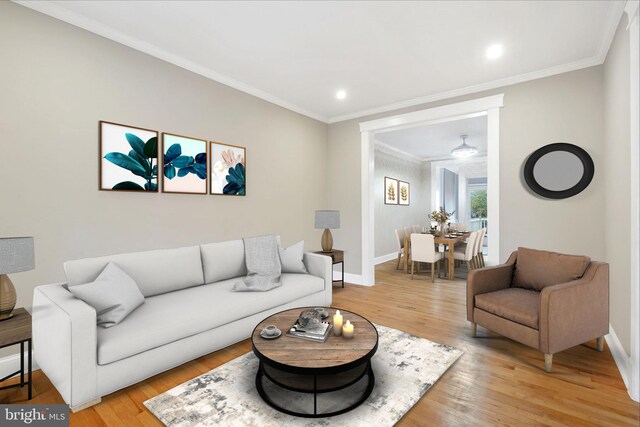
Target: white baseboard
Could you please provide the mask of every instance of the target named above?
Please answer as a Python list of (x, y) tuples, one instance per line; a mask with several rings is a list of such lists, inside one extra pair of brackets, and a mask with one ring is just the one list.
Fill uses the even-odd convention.
[(606, 341), (623, 380), (631, 397), (634, 398), (631, 394), (630, 386), (631, 374), (631, 359), (626, 353), (611, 324), (609, 326), (609, 334), (604, 337)]
[[(365, 286), (373, 286), (373, 284), (366, 284), (362, 283), (362, 275), (358, 274), (346, 273), (344, 273), (344, 279), (345, 283), (346, 283)], [(340, 280), (341, 278), (341, 272), (334, 269), (333, 274), (333, 280)]]
[[(14, 372), (19, 371), (20, 367), (20, 355), (21, 354), (17, 353), (12, 355), (0, 358), (0, 378), (3, 378), (8, 375)], [(27, 353), (26, 350), (24, 354), (25, 368), (25, 376), (28, 371), (28, 360)], [(32, 372), (40, 369), (32, 356)]]
[(374, 258), (374, 265), (376, 265), (395, 259), (397, 259), (397, 254), (398, 253), (395, 252), (391, 253)]

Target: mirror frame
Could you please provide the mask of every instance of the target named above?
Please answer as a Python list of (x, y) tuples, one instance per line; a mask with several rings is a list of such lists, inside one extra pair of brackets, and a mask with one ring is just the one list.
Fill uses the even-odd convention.
[[(524, 169), (524, 180), (532, 191), (541, 196), (551, 199), (564, 199), (574, 196), (578, 194), (588, 187), (593, 178), (595, 170), (594, 163), (589, 154), (583, 149), (575, 145), (567, 143), (553, 143), (542, 147), (533, 152), (526, 161)], [(540, 185), (534, 177), (534, 167), (541, 157), (549, 153), (558, 151), (564, 151), (572, 154), (579, 158), (583, 166), (583, 174), (580, 180), (573, 186), (564, 190), (550, 190)]]

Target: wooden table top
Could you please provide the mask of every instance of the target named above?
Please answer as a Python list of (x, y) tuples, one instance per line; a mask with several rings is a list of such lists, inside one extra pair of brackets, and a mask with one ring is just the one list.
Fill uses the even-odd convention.
[(0, 321), (0, 347), (2, 347), (30, 339), (32, 336), (32, 326), (31, 315), (27, 312), (25, 308), (18, 308), (13, 310), (13, 317), (6, 320)]
[[(462, 242), (470, 236), (471, 232), (464, 232), (464, 234), (458, 236), (446, 237), (451, 235), (439, 236), (434, 235), (434, 242), (437, 244), (442, 244), (449, 245), (457, 243)], [(410, 235), (405, 235), (405, 242), (410, 242)], [(431, 234), (429, 233), (421, 233), (424, 234)]]
[[(252, 334), (252, 347), (257, 356), (266, 363), (301, 369), (329, 369), (352, 364), (363, 359), (368, 360), (376, 352), (378, 340), (377, 330), (367, 319), (349, 311), (340, 309), (345, 324), (348, 319), (354, 326), (354, 335), (352, 339), (346, 339), (341, 336), (335, 336), (332, 329), (325, 342), (316, 342), (294, 337), (287, 336), (286, 333), (296, 321), (303, 310), (314, 307), (301, 307), (277, 313), (265, 319), (257, 325)], [(278, 339), (268, 340), (261, 337), (260, 332), (265, 326), (274, 324), (283, 333)], [(325, 309), (329, 315), (328, 321), (332, 323), (336, 308), (330, 307)]]

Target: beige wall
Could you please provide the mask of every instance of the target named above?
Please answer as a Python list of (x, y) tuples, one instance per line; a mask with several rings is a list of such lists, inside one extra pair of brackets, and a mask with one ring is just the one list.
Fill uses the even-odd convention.
[[(630, 98), (629, 73), (630, 69), (629, 58), (629, 35), (626, 29), (626, 17), (620, 23), (604, 64), (604, 142), (605, 180), (605, 197), (606, 211), (611, 214), (603, 218), (602, 227), (610, 226), (609, 230), (629, 230), (631, 222), (630, 217), (630, 118), (629, 114)], [(616, 309), (610, 311), (610, 322), (625, 351), (630, 355), (630, 302), (631, 298), (630, 257), (630, 241), (616, 232), (605, 233), (606, 261), (610, 263), (610, 305)]]
[[(340, 210), (345, 221), (336, 240), (346, 251), (345, 257), (350, 261), (344, 266), (350, 274), (361, 274), (361, 193), (360, 143), (359, 122), (496, 94), (504, 92), (504, 106), (500, 114), (500, 259), (505, 260), (510, 252), (520, 246), (548, 249), (567, 253), (586, 254), (598, 260), (604, 259), (603, 207), (604, 203), (604, 178), (602, 101), (602, 66), (598, 66), (484, 92), (329, 125), (329, 170), (328, 177), (329, 205)], [(583, 147), (594, 160), (596, 173), (591, 185), (582, 193), (572, 198), (558, 201), (542, 199), (531, 194), (521, 182), (521, 169), (526, 159), (535, 149), (553, 142), (569, 142)]]
[[(397, 240), (395, 236), (395, 229), (415, 225), (426, 226), (428, 210), (430, 205), (430, 169), (422, 162), (408, 160), (400, 155), (392, 154), (376, 149), (375, 153), (374, 186), (375, 191), (374, 208), (375, 258), (397, 252)], [(410, 183), (410, 206), (384, 204), (384, 180), (385, 176), (404, 181)]]
[[(279, 233), (285, 245), (305, 238), (306, 249), (319, 249), (320, 232), (314, 229), (314, 209), (326, 208), (327, 125), (276, 106), (124, 46), (10, 2), (0, 2), (0, 197), (0, 236), (35, 235), (36, 270), (11, 275), (18, 292), (18, 306), (31, 306), (33, 286), (65, 279), (61, 265), (65, 260), (130, 251), (198, 244), (266, 233)], [(247, 147), (247, 197), (236, 197), (168, 194), (139, 194), (98, 191), (98, 122), (102, 119), (228, 143)]]

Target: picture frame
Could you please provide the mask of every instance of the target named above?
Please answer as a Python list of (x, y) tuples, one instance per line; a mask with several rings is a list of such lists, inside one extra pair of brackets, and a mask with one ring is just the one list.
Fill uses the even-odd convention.
[(384, 203), (388, 205), (398, 205), (398, 180), (384, 176)]
[(240, 196), (246, 196), (246, 147), (238, 146), (211, 141), (209, 153), (210, 157), (210, 163), (209, 182), (211, 195)]
[(199, 194), (206, 195), (208, 191), (208, 142), (209, 141), (166, 132), (162, 132), (162, 192), (180, 194)]
[(134, 126), (100, 120), (99, 125), (99, 191), (158, 192), (158, 131)]
[(410, 183), (403, 181), (398, 181), (398, 204), (404, 206), (409, 206), (410, 204)]

